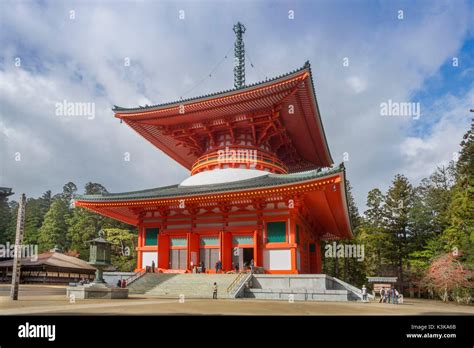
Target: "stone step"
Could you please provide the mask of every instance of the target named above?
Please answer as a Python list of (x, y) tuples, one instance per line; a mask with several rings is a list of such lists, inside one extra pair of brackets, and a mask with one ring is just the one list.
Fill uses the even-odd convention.
[(212, 298), (212, 294), (213, 282), (217, 283), (219, 297), (227, 296), (227, 289), (237, 277), (237, 274), (161, 274), (152, 273), (145, 275), (133, 283), (129, 287), (130, 293), (139, 294), (145, 294), (155, 296), (163, 296), (177, 298), (182, 294), (187, 298)]

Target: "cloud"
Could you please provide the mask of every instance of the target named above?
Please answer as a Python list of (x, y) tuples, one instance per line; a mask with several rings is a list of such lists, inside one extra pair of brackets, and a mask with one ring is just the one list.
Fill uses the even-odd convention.
[[(466, 2), (404, 5), (405, 21), (396, 20), (397, 6), (369, 7), (350, 1), (332, 4), (249, 2), (222, 3), (162, 2), (117, 3), (99, 2), (74, 3), (52, 2), (16, 2), (2, 1), (0, 5), (2, 16), (0, 35), (0, 129), (4, 145), (1, 149), (0, 185), (13, 187), (16, 192), (36, 196), (49, 189), (58, 192), (66, 181), (73, 181), (81, 187), (87, 181), (100, 182), (113, 192), (149, 188), (177, 183), (187, 177), (188, 172), (114, 117), (111, 109), (112, 105), (131, 106), (160, 103), (232, 88), (233, 25), (238, 19), (246, 25), (247, 83), (285, 73), (311, 61), (318, 100), (331, 152), (336, 162), (341, 162), (344, 151), (349, 153), (348, 174), (358, 203), (363, 206), (367, 191), (377, 186), (386, 189), (395, 173), (404, 173), (414, 180), (418, 180), (457, 151), (461, 134), (468, 128), (469, 120), (457, 117), (472, 98), (472, 91), (465, 95), (440, 98), (425, 107), (438, 116), (434, 126), (418, 137), (409, 133), (415, 121), (405, 118), (385, 118), (380, 115), (380, 103), (388, 100), (407, 101), (448, 60), (459, 52), (469, 33), (468, 21), (473, 9)], [(54, 104), (63, 101), (95, 103), (96, 116), (93, 121), (83, 117), (57, 117), (54, 112)], [(14, 154), (19, 150), (23, 154), (21, 163), (14, 161)], [(295, 20), (288, 20), (288, 9), (295, 10)], [(21, 57), (22, 67), (14, 67), (15, 57)], [(186, 20), (179, 20), (179, 9), (185, 10)], [(349, 57), (350, 66), (343, 66), (343, 57)], [(429, 113), (417, 122), (429, 122)], [(75, 19), (69, 19), (71, 10), (75, 10)], [(132, 160), (124, 161), (128, 152)]]

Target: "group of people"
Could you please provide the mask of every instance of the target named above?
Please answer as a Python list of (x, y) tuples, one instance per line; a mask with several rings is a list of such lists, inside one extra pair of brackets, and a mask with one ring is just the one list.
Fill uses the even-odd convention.
[(194, 273), (205, 273), (206, 270), (204, 262), (202, 261), (197, 265), (199, 266), (194, 265), (194, 263), (192, 260), (190, 263), (190, 268), (193, 274)]
[[(246, 269), (250, 269), (253, 274), (255, 266), (254, 264), (254, 260), (253, 259), (249, 262), (251, 263), (244, 263), (243, 266), (244, 272)], [(234, 269), (235, 273), (239, 273), (240, 269), (239, 262), (236, 262), (232, 264), (232, 268)]]
[(127, 283), (126, 279), (119, 279), (117, 283), (117, 287), (120, 288), (125, 288), (127, 284)]
[(385, 289), (387, 288), (382, 287), (381, 291), (380, 289), (380, 293), (381, 299), (380, 297), (379, 303), (387, 303), (398, 304), (401, 295), (399, 293), (396, 288), (392, 287)]

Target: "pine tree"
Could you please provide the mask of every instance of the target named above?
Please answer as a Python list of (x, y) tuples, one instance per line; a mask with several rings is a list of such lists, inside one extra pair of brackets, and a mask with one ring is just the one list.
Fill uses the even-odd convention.
[(384, 250), (385, 257), (390, 260), (391, 264), (397, 268), (399, 289), (403, 291), (405, 286), (404, 269), (410, 250), (411, 232), (410, 227), (409, 213), (413, 206), (413, 189), (407, 178), (403, 175), (397, 174), (394, 179), (385, 197), (383, 208), (383, 213), (384, 221), (383, 223), (387, 238), (388, 245)]

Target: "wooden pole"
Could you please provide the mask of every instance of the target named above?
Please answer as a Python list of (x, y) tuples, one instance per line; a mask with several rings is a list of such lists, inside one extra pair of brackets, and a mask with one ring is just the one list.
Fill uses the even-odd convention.
[(23, 193), (20, 198), (19, 206), (18, 210), (16, 231), (13, 267), (12, 276), (12, 280), (11, 291), (10, 296), (12, 300), (18, 300), (18, 294), (19, 286), (21, 271), (21, 246), (23, 239), (24, 225), (25, 217), (26, 197)]

